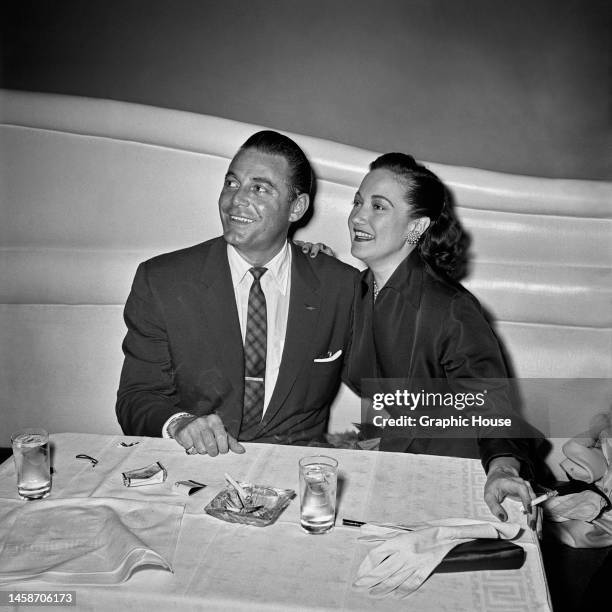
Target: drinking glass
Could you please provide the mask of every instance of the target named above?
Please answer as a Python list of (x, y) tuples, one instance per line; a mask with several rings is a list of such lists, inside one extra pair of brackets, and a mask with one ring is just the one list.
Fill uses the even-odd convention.
[(309, 534), (321, 534), (326, 533), (333, 528), (335, 518), (338, 463), (335, 459), (321, 455), (305, 457), (299, 460), (300, 510), (300, 520), (302, 528)]
[(20, 430), (14, 433), (11, 438), (13, 455), (16, 469), (18, 495), (25, 500), (40, 499), (48, 496), (51, 488), (49, 446), (49, 439), (48, 434), (45, 430), (38, 428), (30, 428)]

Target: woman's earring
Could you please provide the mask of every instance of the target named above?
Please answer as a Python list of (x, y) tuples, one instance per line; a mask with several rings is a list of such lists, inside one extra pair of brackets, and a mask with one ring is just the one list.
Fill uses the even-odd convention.
[(419, 242), (421, 235), (418, 231), (414, 230), (410, 230), (407, 234), (405, 238), (405, 243), (415, 245)]

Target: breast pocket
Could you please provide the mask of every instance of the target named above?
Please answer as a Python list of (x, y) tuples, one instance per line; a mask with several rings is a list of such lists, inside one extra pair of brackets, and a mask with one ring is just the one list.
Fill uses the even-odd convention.
[(333, 361), (313, 362), (311, 366), (308, 384), (307, 400), (304, 407), (307, 410), (320, 409), (328, 405), (334, 398), (340, 382), (342, 369), (342, 359), (339, 358)]

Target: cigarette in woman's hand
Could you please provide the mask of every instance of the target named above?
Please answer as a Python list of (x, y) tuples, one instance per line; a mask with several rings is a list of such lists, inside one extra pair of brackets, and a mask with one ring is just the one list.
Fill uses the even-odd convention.
[[(550, 490), (545, 493), (539, 496), (532, 500), (531, 500), (530, 504), (531, 508), (536, 506), (549, 499), (558, 495), (558, 491), (554, 490)], [(523, 510), (523, 514), (528, 514), (528, 511)]]

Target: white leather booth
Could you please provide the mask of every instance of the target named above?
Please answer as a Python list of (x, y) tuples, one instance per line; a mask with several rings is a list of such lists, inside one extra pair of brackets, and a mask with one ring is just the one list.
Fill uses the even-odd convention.
[[(113, 409), (122, 360), (121, 344), (125, 331), (121, 313), (138, 262), (155, 254), (200, 242), (221, 233), (216, 204), (226, 167), (239, 145), (260, 127), (203, 115), (106, 100), (0, 90), (0, 200), (2, 205), (0, 302), (1, 366), (0, 445), (8, 446), (12, 429), (38, 423), (53, 432), (68, 431), (104, 433), (120, 432)], [(454, 191), (461, 220), (472, 234), (474, 261), (467, 285), (496, 319), (496, 328), (510, 355), (517, 377), (560, 380), (558, 386), (542, 380), (525, 386), (525, 414), (557, 438), (550, 463), (555, 468), (561, 439), (586, 429), (593, 414), (608, 410), (612, 404), (609, 381), (612, 377), (612, 182), (543, 179), (428, 163)], [(292, 135), (310, 156), (319, 179), (314, 218), (298, 237), (328, 243), (342, 259), (357, 265), (350, 255), (346, 220), (354, 192), (376, 153), (306, 136)], [(341, 407), (333, 410), (330, 430), (340, 431), (359, 419), (359, 401), (343, 389)]]

